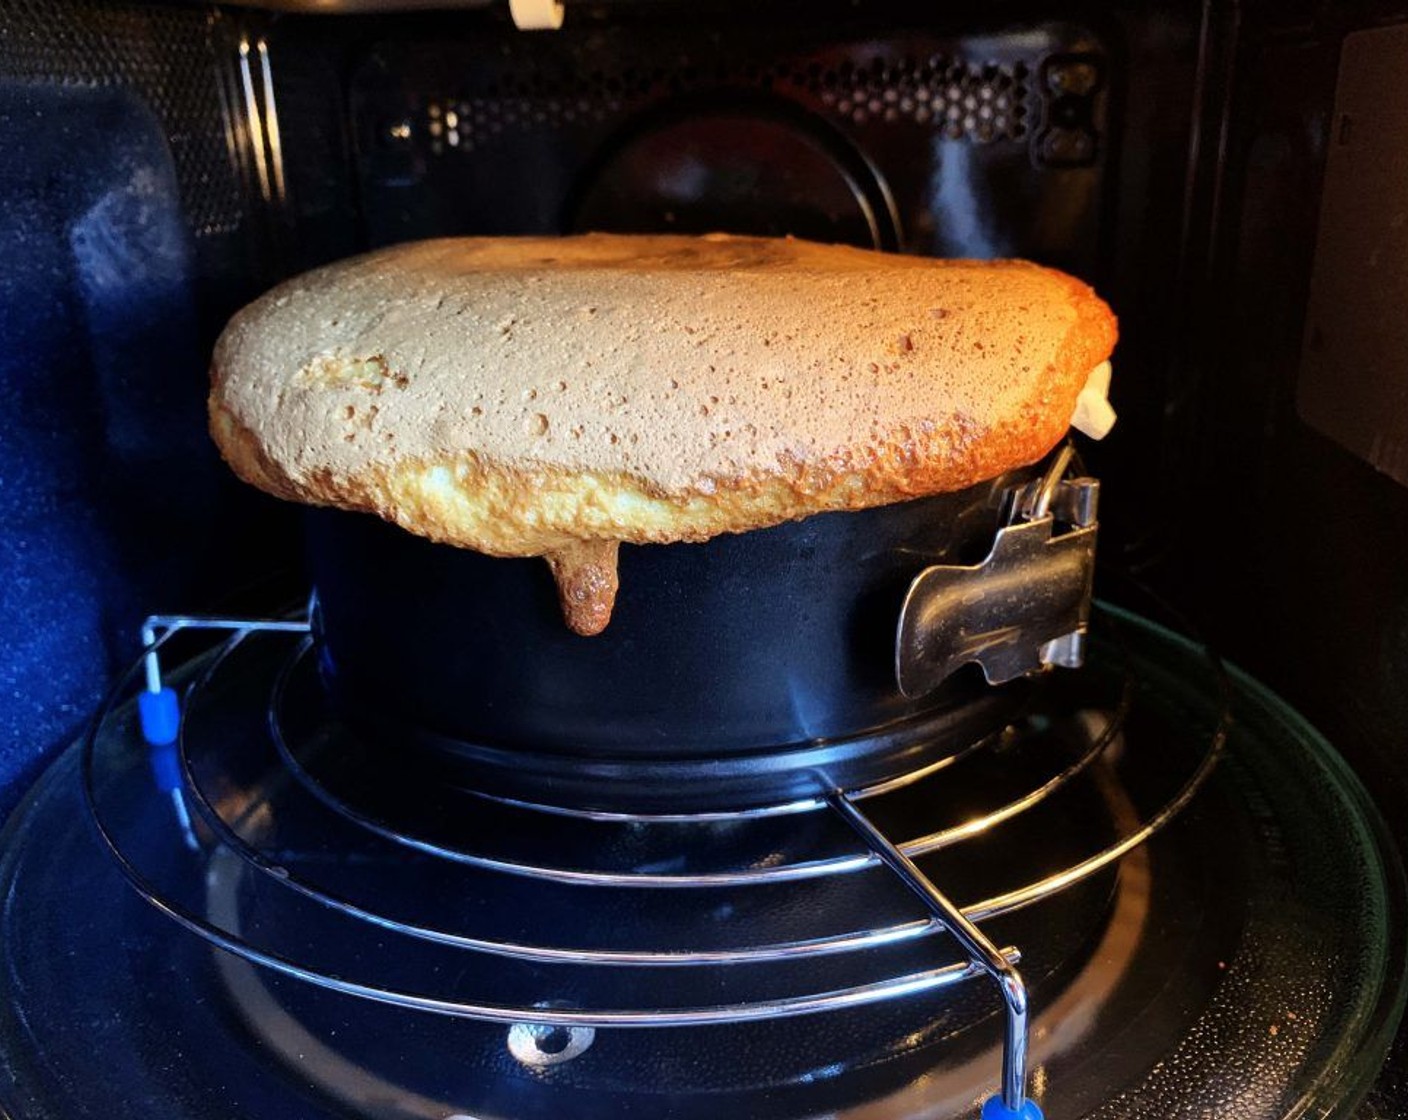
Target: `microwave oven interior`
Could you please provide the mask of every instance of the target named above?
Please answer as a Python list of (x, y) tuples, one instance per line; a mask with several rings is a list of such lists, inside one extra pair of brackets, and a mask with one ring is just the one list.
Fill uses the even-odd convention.
[[(679, 231), (788, 235), (937, 257), (1027, 257), (1087, 279), (1119, 314), (1114, 434), (1080, 452), (1103, 488), (1098, 596), (1198, 636), (1305, 716), (1373, 798), (1365, 819), (1384, 820), (1386, 976), (1372, 1065), (1319, 1114), (1216, 1101), (1216, 1060), (1200, 1058), (1181, 1112), (1099, 1098), (1097, 1073), (1070, 1075), (1080, 1110), (1064, 1112), (1055, 1080), (1044, 1098), (1050, 1116), (1351, 1115), (1366, 1119), (1408, 1115), (1408, 1043), (1383, 1052), (1402, 1007), (1405, 918), (1392, 848), (1408, 839), (1408, 323), (1408, 6), (1376, 0), (948, 4), (569, 2), (560, 30), (519, 30), (507, 3), (301, 0), (242, 7), (104, 0), (0, 0), (0, 390), (0, 809), (16, 846), (28, 812), (63, 795), (54, 786), (65, 753), (141, 649), (141, 620), (156, 612), (272, 617), (307, 594), (299, 514), (233, 480), (205, 433), (210, 348), (231, 313), (282, 278), (342, 257), (413, 238), (477, 234)], [(79, 1000), (101, 963), (35, 962), (21, 931), (4, 953), (9, 1010), (0, 1012), (0, 1114), (72, 1116), (86, 1070), (35, 1074), (14, 1049), (23, 999)], [(312, 1115), (451, 1116), (432, 1102), (388, 1104), (371, 1076), (339, 1065), (342, 1097), (317, 1083), (231, 1090), (239, 1110), (282, 1116), (293, 1098)], [(61, 1061), (83, 1052), (85, 1030), (117, 1040), (102, 1064), (201, 1064), (200, 1040), (83, 1026), (113, 1008), (68, 1006)], [(257, 1054), (328, 1045), (296, 982), (271, 989), (285, 1034), (215, 1063), (225, 1077), (256, 1079)], [(170, 960), (205, 979), (156, 978), (132, 1000), (219, 1004), (242, 963), (190, 948)], [(793, 1091), (763, 1096), (776, 1115), (949, 1116), (921, 1095), (885, 1111)], [(216, 1115), (199, 1076), (129, 1078), (105, 1072), (115, 1086), (166, 1085), (170, 1100), (143, 1099), (152, 1116)], [(709, 1085), (717, 1026), (692, 1057), (615, 1048), (626, 1081), (648, 1060), (683, 1085)], [(480, 1046), (480, 1028), (396, 1009), (405, 1051)], [(566, 1060), (511, 1097), (476, 1096), (477, 1116), (536, 1115), (560, 1105), (543, 1086), (574, 1066)], [(1174, 640), (1135, 623), (1134, 651), (1173, 681), (1203, 679)], [(765, 1052), (790, 1069), (789, 1034), (746, 1027), (739, 1076), (769, 1085)], [(1353, 843), (1325, 837), (1327, 906), (1357, 907)], [(580, 1115), (692, 1115), (683, 1104), (631, 1105), (582, 1075)], [(1311, 772), (1272, 743), (1253, 764), (1289, 783)], [(1275, 874), (1207, 908), (1277, 904)], [(1115, 951), (1075, 920), (1048, 930), (1054, 943)], [(54, 884), (34, 865), (29, 895), (6, 895), (7, 923)], [(899, 1031), (913, 1026), (877, 1013), (833, 1032)], [(113, 925), (109, 954), (140, 956), (143, 936)], [(565, 1024), (539, 1050), (573, 1057), (582, 1036)], [(500, 1045), (493, 1062), (464, 1061), (489, 1085), (513, 1060)], [(96, 844), (86, 825), (55, 848), (77, 860)], [(1239, 718), (1250, 738), (1274, 722), (1269, 701)], [(990, 1019), (981, 1047), (966, 1035), (952, 1045), (989, 1057), (1000, 1031)], [(246, 1035), (248, 1007), (217, 1012)], [(1218, 721), (1190, 700), (1189, 727)], [(1253, 810), (1231, 832), (1260, 835)], [(1275, 957), (1285, 975), (1309, 958)], [(570, 906), (541, 904), (570, 926)], [(514, 888), (505, 905), (536, 906)]]

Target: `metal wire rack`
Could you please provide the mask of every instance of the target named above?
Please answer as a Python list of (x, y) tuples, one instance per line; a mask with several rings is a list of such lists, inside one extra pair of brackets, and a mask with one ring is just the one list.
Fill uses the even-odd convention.
[[(587, 835), (664, 832), (672, 843), (688, 844), (691, 833), (807, 815), (841, 821), (860, 845), (816, 857), (778, 858), (704, 870), (632, 864), (602, 866), (478, 846), (472, 832), (452, 837), (427, 831), (414, 814), (358, 802), (326, 777), (286, 708), (316, 680), (308, 619), (259, 620), (158, 615), (144, 627), (145, 652), (109, 695), (83, 745), (84, 796), (99, 836), (141, 896), (189, 930), (232, 955), (351, 996), (447, 1015), (510, 1024), (508, 1047), (521, 1060), (562, 1061), (587, 1048), (596, 1029), (695, 1026), (777, 1019), (869, 1005), (934, 991), (986, 974), (1001, 993), (1005, 1016), (1001, 1089), (984, 1110), (984, 1118), (1040, 1115), (1027, 1097), (1027, 995), (1016, 947), (997, 945), (980, 924), (1041, 901), (1096, 875), (1163, 828), (1193, 797), (1217, 764), (1227, 729), (1226, 714), (1207, 736), (1198, 762), (1156, 809), (1091, 855), (1016, 888), (959, 907), (913, 861), (979, 837), (1043, 804), (1118, 745), (1133, 700), (1131, 683), (1074, 756), (997, 806), (945, 827), (894, 840), (868, 808), (942, 777), (961, 755), (872, 788), (835, 790), (818, 774), (816, 797), (737, 813), (641, 815), (568, 811), (456, 790), (467, 803), (480, 802), (525, 832), (548, 823)], [(232, 796), (222, 779), (234, 760), (207, 747), (202, 721), (232, 664), (255, 640), (266, 644), (259, 657), (277, 663), (258, 721), (263, 730), (225, 750), (262, 750), (260, 790), (279, 789), (325, 815), (333, 851), (372, 852), (384, 863), (426, 862), (452, 886), (457, 875), (605, 891), (750, 889), (771, 884), (839, 881), (884, 867), (921, 902), (925, 916), (813, 936), (721, 947), (576, 945), (493, 935), (456, 921), (430, 921), (346, 888), (356, 878), (314, 873), (263, 842), (249, 822), (265, 802)], [(346, 975), (248, 931), (164, 887), (161, 874), (136, 857), (104, 790), (146, 766), (172, 801), (173, 836), (210, 872), (228, 864), (257, 883), (349, 925), (480, 960), (659, 971), (778, 965), (817, 958), (868, 959), (889, 948), (944, 938), (956, 960), (837, 986), (685, 1006), (577, 1006), (549, 1000), (501, 1001), (377, 984)], [(228, 631), (228, 638), (195, 662), (179, 696), (163, 677), (160, 655), (174, 634), (188, 630)], [(568, 1032), (548, 1046), (546, 1031)]]

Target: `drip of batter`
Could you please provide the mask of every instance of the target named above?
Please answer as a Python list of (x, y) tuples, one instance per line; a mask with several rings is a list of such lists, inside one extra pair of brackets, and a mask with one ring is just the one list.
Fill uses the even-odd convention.
[(586, 541), (544, 555), (558, 588), (560, 603), (567, 624), (572, 631), (583, 636), (593, 636), (602, 632), (610, 621), (619, 585), (618, 572), (619, 541)]

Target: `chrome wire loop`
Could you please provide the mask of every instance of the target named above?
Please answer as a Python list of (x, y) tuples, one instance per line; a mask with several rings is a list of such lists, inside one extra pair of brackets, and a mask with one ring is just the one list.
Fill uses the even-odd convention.
[[(879, 802), (908, 783), (904, 778), (869, 790), (829, 790), (812, 801), (789, 803), (769, 810), (656, 817), (614, 813), (601, 819), (607, 824), (648, 829), (669, 823), (744, 821), (756, 816), (825, 812), (837, 814), (863, 842), (862, 850), (826, 858), (735, 868), (720, 872), (604, 870), (515, 860), (424, 840), (343, 802), (307, 771), (285, 736), (280, 711), (290, 674), (311, 649), (306, 620), (244, 620), (179, 618), (150, 620), (144, 653), (116, 686), (95, 718), (83, 746), (84, 797), (97, 832), (129, 881), (144, 898), (187, 929), (229, 953), (290, 976), (361, 998), (458, 1017), (568, 1027), (672, 1027), (770, 1020), (873, 1004), (940, 989), (983, 974), (996, 981), (1008, 1011), (1002, 1093), (1005, 1106), (1018, 1109), (1025, 1094), (1026, 1001), (1015, 948), (994, 945), (977, 924), (1036, 903), (1097, 874), (1157, 832), (1185, 806), (1212, 772), (1227, 728), (1219, 724), (1192, 775), (1156, 812), (1104, 849), (1077, 864), (1001, 894), (959, 908), (914, 864), (913, 859), (978, 836), (1032, 809), (1097, 761), (1118, 740), (1132, 701), (1130, 688), (1078, 756), (1057, 774), (998, 808), (955, 826), (895, 841), (859, 805)], [(378, 912), (300, 875), (258, 849), (230, 822), (192, 763), (189, 723), (227, 659), (253, 635), (273, 633), (293, 643), (270, 696), (268, 725), (283, 781), (296, 783), (344, 822), (408, 859), (429, 856), (494, 874), (605, 889), (712, 888), (835, 879), (868, 868), (887, 867), (924, 903), (926, 916), (838, 934), (731, 947), (643, 949), (544, 944), (440, 927)], [(98, 776), (144, 747), (130, 735), (103, 734), (109, 723), (129, 718), (134, 687), (165, 689), (157, 657), (172, 633), (201, 627), (232, 632), (185, 689), (176, 748), (181, 781), (175, 799), (192, 813), (208, 878), (258, 875), (345, 919), (476, 955), (547, 964), (678, 969), (758, 964), (859, 953), (947, 933), (961, 946), (965, 961), (824, 990), (689, 1007), (584, 1007), (505, 1004), (382, 987), (342, 977), (270, 949), (168, 897), (122, 842), (120, 828), (106, 818)], [(510, 807), (527, 818), (554, 811), (519, 802)]]

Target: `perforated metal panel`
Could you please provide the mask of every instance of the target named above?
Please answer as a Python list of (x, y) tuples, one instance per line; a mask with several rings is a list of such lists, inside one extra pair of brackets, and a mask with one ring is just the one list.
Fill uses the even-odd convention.
[(1108, 145), (1111, 54), (1096, 33), (1071, 23), (1035, 22), (969, 35), (818, 24), (804, 29), (763, 18), (731, 25), (642, 22), (628, 26), (579, 24), (552, 36), (534, 38), (489, 25), (432, 43), (416, 34), (386, 38), (352, 71), (350, 98), (368, 232), (373, 243), (451, 233), (512, 233), (600, 228), (785, 234), (942, 255), (1026, 255), (1088, 274), (1098, 235), (1098, 200)]
[(849, 62), (827, 67), (818, 61), (761, 68), (744, 64), (665, 71), (626, 67), (618, 71), (595, 70), (566, 80), (539, 72), (507, 77), (500, 92), (427, 103), (422, 123), (436, 156), (456, 148), (466, 152), (494, 143), (506, 133), (558, 128), (580, 122), (606, 122), (632, 103), (694, 92), (716, 85), (761, 89), (815, 103), (831, 118), (854, 125), (904, 122), (929, 127), (951, 140), (966, 139), (979, 143), (1022, 140), (1029, 132), (1031, 69), (1024, 61), (978, 63), (936, 54), (921, 59), (905, 56), (858, 67)]
[(156, 114), (168, 139), (185, 211), (196, 238), (236, 231), (243, 219), (241, 192), (231, 159), (217, 79), (216, 30), (221, 18), (213, 8), (172, 8), (126, 4), (65, 5), (43, 0), (6, 0), (0, 7), (0, 80), (127, 89), (138, 95)]
[(922, 62), (907, 58), (892, 66), (877, 65), (849, 74), (827, 70), (819, 75), (809, 74), (803, 86), (837, 114), (861, 125), (872, 119), (893, 123), (902, 119), (921, 124), (931, 123), (949, 139), (966, 138), (983, 144), (997, 140), (1020, 141), (1028, 131), (1029, 66), (1021, 60), (1006, 64), (971, 62), (935, 55)]

